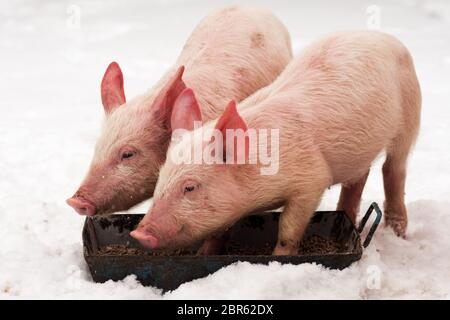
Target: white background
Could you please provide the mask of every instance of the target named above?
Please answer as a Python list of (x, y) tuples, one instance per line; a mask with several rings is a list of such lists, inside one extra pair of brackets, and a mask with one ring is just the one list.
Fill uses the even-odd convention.
[[(0, 298), (346, 298), (450, 298), (450, 216), (448, 212), (450, 192), (450, 3), (446, 1), (288, 1), (243, 1), (271, 8), (291, 32), (295, 53), (318, 37), (339, 30), (364, 29), (374, 21), (373, 4), (380, 10), (380, 28), (403, 41), (412, 53), (423, 92), (423, 106), (421, 134), (409, 164), (406, 195), (410, 224), (406, 240), (396, 238), (390, 230), (381, 227), (359, 262), (342, 271), (329, 270), (317, 265), (283, 266), (276, 263), (266, 266), (241, 263), (226, 268), (206, 278), (182, 285), (179, 289), (163, 296), (159, 290), (143, 287), (131, 276), (117, 283), (94, 284), (82, 257), (81, 234), (83, 219), (65, 204), (65, 199), (73, 194), (87, 170), (103, 117), (99, 89), (100, 80), (108, 63), (115, 60), (120, 63), (125, 75), (126, 95), (130, 97), (146, 91), (174, 61), (193, 27), (210, 11), (224, 5), (227, 1), (77, 1), (23, 1), (9, 0), (0, 2)], [(384, 202), (379, 159), (374, 165), (363, 196), (362, 209), (366, 208), (372, 201)], [(320, 208), (333, 209), (336, 205), (339, 188), (333, 187), (325, 196)], [(131, 212), (145, 212), (149, 203), (145, 203)]]

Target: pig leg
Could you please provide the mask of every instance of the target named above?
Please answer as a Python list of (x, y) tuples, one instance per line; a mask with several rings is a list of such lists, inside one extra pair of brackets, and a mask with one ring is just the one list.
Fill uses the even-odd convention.
[(342, 184), (339, 201), (337, 206), (337, 210), (341, 210), (345, 211), (348, 216), (355, 225), (356, 221), (356, 217), (359, 210), (360, 202), (362, 193), (369, 174), (369, 170), (363, 177), (359, 179), (354, 182), (347, 184)]
[(205, 240), (197, 252), (196, 255), (215, 255), (220, 254), (226, 241), (228, 240), (230, 232), (226, 230), (226, 232), (218, 234), (215, 234)]
[(405, 237), (407, 225), (407, 213), (404, 201), (406, 172), (407, 160), (409, 152), (417, 136), (420, 124), (421, 96), (420, 89), (409, 54), (403, 56), (402, 62), (410, 67), (405, 69), (403, 76), (401, 78), (402, 84), (401, 89), (402, 97), (403, 119), (403, 128), (399, 131), (399, 135), (393, 139), (386, 152), (386, 159), (383, 165), (383, 173), (385, 196), (385, 201), (384, 205), (385, 213), (385, 221), (388, 226), (392, 227), (394, 231), (398, 236)]
[(289, 200), (285, 206), (280, 218), (279, 222), (278, 241), (272, 255), (297, 255), (300, 242), (301, 242), (304, 232), (315, 210), (319, 204), (323, 191), (313, 196), (310, 195), (307, 199), (297, 199)]
[[(382, 167), (383, 174), (385, 197), (384, 209), (385, 211), (385, 221), (386, 225), (390, 226), (398, 236), (405, 237), (407, 225), (407, 213), (404, 201), (407, 158), (408, 154), (417, 134), (419, 118), (413, 111), (408, 114), (410, 117), (409, 122), (410, 126), (400, 135), (394, 139), (387, 151), (386, 159)], [(421, 107), (411, 110), (418, 111)]]
[(407, 153), (403, 152), (399, 154), (399, 149), (394, 152), (387, 155), (385, 163), (383, 165), (383, 173), (385, 196), (384, 211), (385, 209), (385, 221), (388, 226), (392, 227), (395, 233), (399, 236), (404, 237), (405, 235), (407, 224), (407, 214), (404, 199), (406, 171), (406, 163)]

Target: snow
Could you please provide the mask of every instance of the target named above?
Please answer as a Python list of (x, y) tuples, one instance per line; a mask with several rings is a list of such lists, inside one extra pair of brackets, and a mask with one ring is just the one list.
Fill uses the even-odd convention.
[[(162, 295), (160, 290), (141, 286), (132, 275), (119, 282), (93, 283), (82, 256), (81, 233), (83, 221), (63, 201), (75, 191), (88, 166), (103, 117), (98, 84), (109, 61), (119, 61), (125, 74), (126, 93), (130, 97), (145, 91), (175, 59), (188, 35), (200, 18), (227, 1), (198, 0), (189, 2), (176, 0), (140, 1), (28, 1), (11, 0), (0, 2), (0, 93), (0, 298), (75, 298), (79, 299), (118, 298), (126, 299), (237, 298), (309, 299), (450, 298), (450, 216), (446, 209), (450, 207), (450, 151), (449, 147), (450, 99), (450, 3), (446, 1), (348, 1), (339, 3), (317, 0), (313, 2), (271, 1), (244, 1), (249, 4), (259, 4), (271, 8), (285, 23), (291, 32), (295, 52), (320, 36), (338, 30), (366, 28), (374, 4), (379, 8), (381, 29), (398, 37), (411, 49), (423, 91), (423, 113), (420, 137), (409, 163), (406, 197), (410, 221), (407, 240), (398, 238), (388, 229), (381, 227), (359, 261), (343, 271), (332, 270), (313, 264), (296, 266), (273, 263), (268, 266), (237, 263), (204, 278), (184, 284), (176, 290)], [(367, 208), (371, 201), (384, 202), (379, 159), (374, 165), (363, 196), (362, 209)], [(335, 186), (324, 196), (320, 209), (333, 209), (337, 200), (339, 189)], [(130, 210), (134, 212), (146, 212), (148, 202)]]

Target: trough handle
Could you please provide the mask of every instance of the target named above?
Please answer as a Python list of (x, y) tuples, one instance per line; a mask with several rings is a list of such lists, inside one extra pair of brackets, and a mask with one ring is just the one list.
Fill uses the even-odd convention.
[(369, 218), (373, 211), (375, 211), (376, 215), (377, 215), (363, 243), (363, 247), (365, 248), (369, 245), (372, 238), (380, 222), (382, 217), (382, 213), (377, 203), (373, 202), (360, 222), (357, 232), (360, 233), (363, 231), (366, 224)]

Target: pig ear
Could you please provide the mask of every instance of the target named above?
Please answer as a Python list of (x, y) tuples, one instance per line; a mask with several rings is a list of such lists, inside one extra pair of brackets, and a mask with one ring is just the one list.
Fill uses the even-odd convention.
[(101, 83), (101, 97), (105, 112), (107, 114), (111, 113), (114, 109), (126, 102), (124, 91), (124, 86), (123, 75), (121, 70), (119, 66), (116, 62), (112, 62), (108, 67), (105, 73)]
[[(249, 155), (249, 139), (247, 133), (248, 128), (243, 118), (239, 114), (237, 110), (235, 101), (231, 101), (228, 105), (216, 124), (215, 129), (221, 131), (223, 139), (223, 150), (224, 160), (227, 162), (234, 161), (235, 164), (239, 160), (238, 155), (245, 155), (245, 161), (248, 161)], [(238, 137), (239, 132), (245, 134), (244, 139)], [(227, 137), (227, 131), (232, 134), (231, 136)]]
[(174, 103), (172, 112), (171, 117), (171, 128), (172, 132), (177, 129), (194, 130), (194, 122), (201, 122), (202, 118), (200, 108), (192, 89), (186, 88), (179, 95)]
[(180, 66), (173, 77), (169, 81), (163, 88), (158, 95), (155, 100), (153, 104), (152, 109), (156, 112), (158, 116), (166, 127), (170, 130), (171, 126), (171, 120), (172, 110), (175, 102), (178, 97), (181, 93), (186, 87), (185, 83), (183, 82), (182, 77), (184, 70), (184, 66)]

